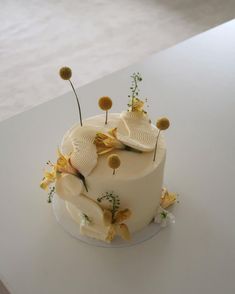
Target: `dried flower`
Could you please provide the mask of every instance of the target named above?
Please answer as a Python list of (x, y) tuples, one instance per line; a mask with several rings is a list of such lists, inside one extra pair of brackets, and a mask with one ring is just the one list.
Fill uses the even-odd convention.
[(97, 153), (100, 155), (107, 153), (115, 149), (125, 149), (125, 145), (123, 144), (117, 139), (116, 134), (117, 129), (115, 128), (116, 129), (111, 129), (107, 134), (101, 133), (97, 133), (95, 138), (94, 141), (95, 146), (96, 144), (97, 149)]
[(107, 242), (111, 242), (114, 238), (116, 233), (115, 226), (114, 225), (110, 225), (110, 226), (106, 239)]
[(72, 76), (72, 70), (68, 67), (62, 67), (59, 72), (61, 78), (65, 80), (68, 80), (71, 86), (75, 96), (77, 102), (79, 113), (80, 123), (81, 127), (83, 125), (82, 121), (82, 117), (80, 104), (79, 101), (78, 96), (73, 85), (73, 84), (70, 79)]
[(98, 103), (100, 108), (105, 111), (106, 111), (105, 124), (107, 124), (108, 120), (108, 110), (110, 110), (112, 106), (112, 99), (110, 97), (106, 96), (100, 98)]
[(68, 67), (62, 67), (59, 72), (61, 78), (65, 80), (70, 80), (70, 79), (72, 76), (72, 70)]
[(162, 118), (161, 118), (157, 121), (156, 125), (159, 130), (164, 130), (168, 129), (170, 125), (170, 120), (169, 122), (168, 118), (164, 117)]
[(158, 209), (156, 217), (154, 218), (154, 222), (159, 224), (162, 226), (160, 227), (165, 227), (170, 223), (175, 223), (175, 218), (173, 214), (168, 211), (164, 209), (160, 206)]
[(106, 96), (100, 98), (98, 103), (100, 108), (101, 108), (101, 109), (106, 111), (111, 109), (112, 107), (112, 99), (110, 97)]
[(83, 175), (76, 169), (71, 165), (70, 158), (67, 156), (63, 155), (59, 149), (58, 150), (58, 158), (56, 164), (52, 164), (49, 160), (48, 164), (49, 164), (51, 168), (51, 171), (46, 171), (44, 172), (44, 176), (40, 184), (40, 187), (45, 190), (48, 190), (48, 187), (58, 179), (61, 175), (63, 173), (71, 174), (78, 177), (78, 178), (82, 180), (83, 183), (86, 190), (87, 190), (87, 187), (85, 179)]
[(49, 173), (49, 171), (45, 171), (43, 179), (40, 184), (40, 187), (45, 190), (47, 190), (50, 185), (50, 184), (54, 183), (61, 173), (68, 173), (74, 175), (78, 175), (78, 172), (70, 163), (69, 157), (65, 156), (61, 153), (59, 149), (58, 150), (58, 158), (56, 164), (52, 164), (50, 161), (49, 163), (52, 169)]
[(119, 210), (120, 205), (120, 201), (119, 197), (112, 192), (106, 192), (105, 194), (98, 198), (97, 197), (97, 201), (100, 203), (104, 200), (106, 200), (110, 205), (110, 209), (104, 209), (103, 216), (105, 225), (110, 227), (106, 239), (108, 242), (112, 241), (116, 234), (118, 234), (125, 240), (130, 240), (130, 233), (128, 228), (126, 224), (122, 223), (131, 217), (131, 212), (129, 209)]
[(169, 191), (165, 188), (163, 188), (162, 191), (161, 201), (160, 204), (163, 209), (165, 209), (172, 205), (176, 202), (177, 196), (177, 194), (168, 192)]
[(113, 154), (109, 156), (107, 160), (108, 162), (109, 167), (113, 169), (113, 175), (114, 175), (117, 168), (119, 168), (119, 167), (121, 163), (120, 157), (116, 154)]
[(131, 238), (131, 236), (128, 228), (126, 224), (123, 223), (119, 225), (120, 233), (121, 237), (125, 240), (129, 241)]
[(156, 125), (159, 130), (158, 133), (155, 146), (153, 161), (155, 161), (156, 157), (156, 155), (158, 143), (159, 138), (160, 134), (161, 131), (164, 130), (168, 129), (170, 125), (170, 120), (169, 122), (168, 118), (164, 117), (162, 118), (161, 118), (157, 121)]
[(147, 112), (143, 109), (144, 107), (144, 101), (140, 100), (139, 98), (133, 97), (132, 100), (132, 102), (127, 105), (131, 108), (131, 111), (138, 112), (146, 113)]

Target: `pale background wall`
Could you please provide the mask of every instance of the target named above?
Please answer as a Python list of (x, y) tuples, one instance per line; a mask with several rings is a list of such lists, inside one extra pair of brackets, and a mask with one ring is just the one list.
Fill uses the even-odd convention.
[(15, 1), (1, 0), (0, 19), (1, 19), (0, 34), (0, 120), (4, 119), (38, 104), (46, 101), (69, 90), (68, 85), (59, 80), (57, 73), (59, 66), (68, 65), (73, 67), (75, 86), (82, 85), (142, 59), (151, 54), (173, 45), (194, 35), (234, 18), (235, 12), (235, 0), (120, 0), (116, 1), (108, 0), (27, 0)]

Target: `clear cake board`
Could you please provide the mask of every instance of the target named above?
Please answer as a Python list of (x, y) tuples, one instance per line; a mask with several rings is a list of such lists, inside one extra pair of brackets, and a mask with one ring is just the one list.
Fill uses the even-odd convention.
[(53, 198), (52, 204), (54, 213), (56, 218), (58, 222), (64, 229), (68, 233), (75, 238), (85, 243), (93, 246), (111, 248), (117, 248), (135, 246), (133, 245), (139, 244), (154, 237), (162, 228), (160, 224), (154, 223), (150, 224), (142, 230), (133, 234), (132, 233), (132, 238), (130, 241), (126, 241), (117, 235), (111, 243), (107, 243), (81, 235), (79, 226), (71, 217), (69, 213), (66, 208), (66, 205), (64, 200), (60, 198), (55, 194)]

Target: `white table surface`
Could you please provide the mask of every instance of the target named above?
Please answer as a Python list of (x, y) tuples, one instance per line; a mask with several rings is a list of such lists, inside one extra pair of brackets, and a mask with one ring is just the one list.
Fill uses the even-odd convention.
[[(166, 135), (168, 150), (165, 181), (170, 190), (177, 191), (180, 195), (180, 203), (175, 206), (176, 224), (163, 230), (153, 239), (134, 247), (118, 249), (95, 248), (84, 244), (70, 237), (57, 223), (53, 215), (51, 207), (46, 201), (47, 195), (38, 188), (44, 163), (49, 159), (54, 160), (56, 148), (65, 131), (77, 120), (77, 112), (75, 100), (71, 92), (13, 118), (0, 123), (0, 179), (1, 183), (0, 204), (0, 277), (13, 294), (78, 294), (108, 293), (117, 294), (123, 293), (148, 294), (159, 293), (164, 294), (235, 293), (235, 137), (234, 133), (235, 117), (235, 22), (232, 21), (149, 58), (143, 62), (101, 79), (80, 89), (84, 118), (99, 113), (97, 98), (102, 95), (110, 95), (114, 102), (113, 112), (120, 111), (126, 107), (130, 74), (135, 71), (140, 71), (144, 78), (141, 89), (144, 96), (148, 97), (150, 106), (149, 113), (152, 119), (165, 115), (171, 119), (172, 125)], [(74, 69), (74, 74), (79, 80), (79, 68)]]

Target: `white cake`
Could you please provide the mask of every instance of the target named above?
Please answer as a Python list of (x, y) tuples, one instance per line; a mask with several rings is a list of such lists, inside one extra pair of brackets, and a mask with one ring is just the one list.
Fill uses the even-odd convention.
[[(78, 169), (85, 176), (88, 192), (85, 188), (80, 179), (72, 175), (67, 174), (62, 176), (56, 183), (56, 191), (59, 196), (65, 199), (69, 213), (79, 226), (81, 234), (96, 238), (105, 241), (111, 241), (110, 232), (113, 226), (112, 221), (108, 223), (104, 216), (104, 211), (110, 210), (110, 202), (105, 200), (99, 202), (97, 199), (106, 193), (112, 193), (118, 196), (120, 204), (118, 210), (121, 211), (127, 209), (131, 211), (131, 215), (125, 222), (131, 234), (142, 229), (150, 223), (156, 215), (162, 193), (163, 177), (166, 154), (166, 148), (164, 139), (162, 134), (160, 134), (156, 156), (156, 160), (153, 162), (154, 148), (158, 131), (156, 127), (151, 124), (146, 114), (124, 112), (120, 114), (109, 114), (108, 124), (104, 124), (104, 115), (97, 116), (86, 119), (83, 123), (83, 127), (76, 125), (69, 130), (65, 135), (61, 145), (62, 154), (69, 156), (72, 166)], [(110, 130), (117, 127), (117, 139), (142, 152), (143, 153), (124, 150), (114, 150), (102, 155), (97, 155), (96, 148), (94, 141), (96, 133), (102, 133), (107, 134)], [(107, 163), (107, 157), (113, 153), (118, 154), (122, 163), (114, 175)], [(120, 228), (116, 225), (116, 234)], [(87, 222), (84, 216), (90, 218)], [(131, 121), (135, 121), (132, 127)]]
[(163, 186), (163, 178), (166, 155), (166, 147), (162, 132), (170, 127), (170, 122), (165, 116), (157, 120), (156, 126), (152, 124), (144, 107), (147, 99), (143, 101), (139, 97), (139, 84), (142, 80), (140, 73), (132, 73), (128, 109), (120, 113), (110, 113), (113, 103), (112, 99), (107, 96), (100, 97), (97, 104), (104, 114), (83, 120), (79, 98), (71, 81), (72, 73), (71, 69), (63, 66), (60, 70), (61, 79), (69, 81), (75, 96), (79, 115), (79, 123), (71, 128), (64, 136), (58, 152), (56, 163), (46, 162), (51, 169), (44, 172), (44, 176), (40, 184), (41, 188), (48, 191), (48, 203), (52, 202), (54, 192), (61, 198), (58, 202), (63, 206), (63, 213), (60, 219), (66, 218), (76, 230), (79, 229), (79, 236), (83, 235), (110, 243), (117, 235), (126, 240), (130, 240), (132, 235), (146, 227), (153, 221), (164, 226), (168, 223), (173, 221), (173, 215), (164, 209), (176, 202), (176, 194), (168, 192)]

